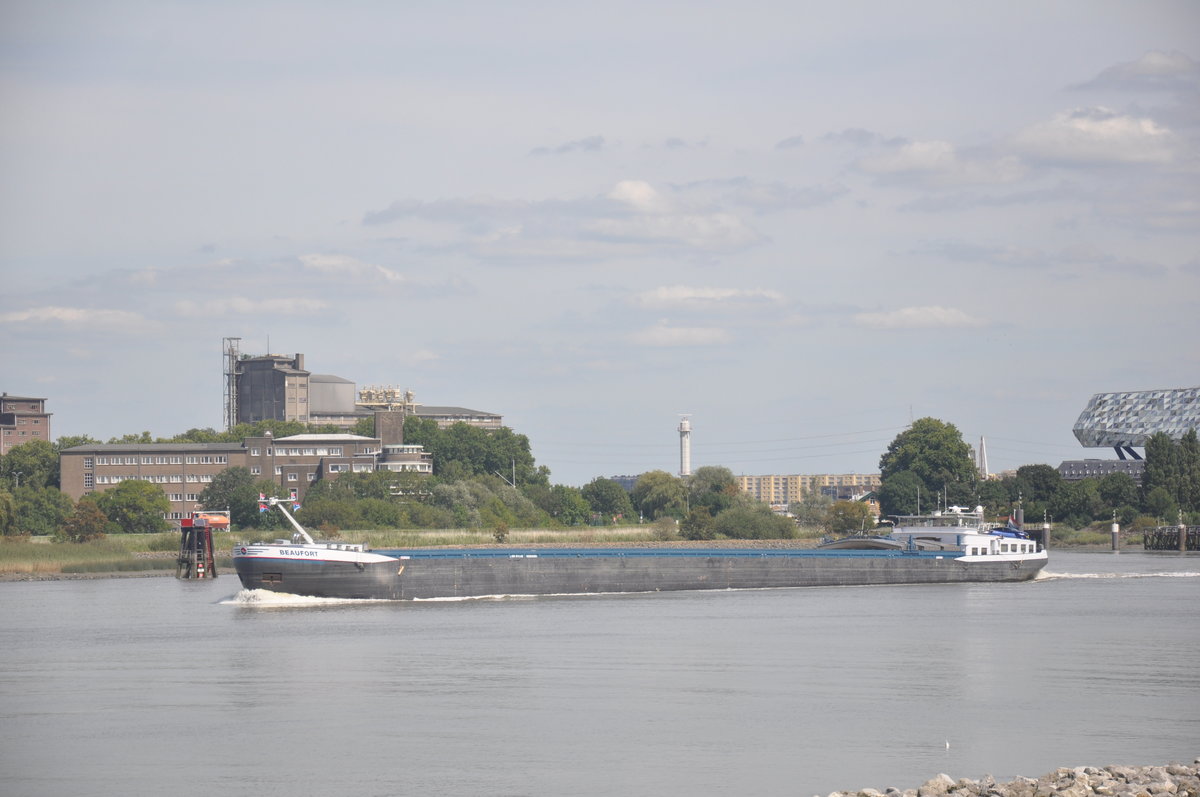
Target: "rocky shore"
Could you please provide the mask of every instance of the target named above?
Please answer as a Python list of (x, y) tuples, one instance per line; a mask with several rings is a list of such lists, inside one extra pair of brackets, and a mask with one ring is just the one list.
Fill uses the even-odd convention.
[(979, 780), (962, 779), (956, 780), (943, 773), (915, 789), (900, 790), (895, 788), (832, 792), (828, 797), (1085, 797), (1092, 795), (1107, 797), (1200, 797), (1200, 757), (1192, 765), (1172, 764), (1157, 766), (1122, 766), (1061, 768), (1035, 779), (1023, 777), (1000, 784), (989, 776)]

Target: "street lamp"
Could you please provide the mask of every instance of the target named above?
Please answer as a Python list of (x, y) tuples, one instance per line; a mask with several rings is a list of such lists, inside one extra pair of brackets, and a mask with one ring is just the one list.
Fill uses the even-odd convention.
[(15, 478), (15, 485), (14, 489), (19, 488), (19, 482), (22, 472), (18, 471), (12, 471)]

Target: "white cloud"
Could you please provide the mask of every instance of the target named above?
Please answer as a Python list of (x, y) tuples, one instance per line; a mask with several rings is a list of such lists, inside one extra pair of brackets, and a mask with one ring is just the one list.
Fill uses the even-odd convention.
[(1018, 149), (1032, 157), (1062, 163), (1092, 164), (1101, 163), (1167, 163), (1173, 159), (1177, 139), (1172, 132), (1149, 118), (1131, 116), (1103, 107), (1090, 107), (1061, 112), (1051, 119), (1031, 126), (1017, 133), (1013, 143)]
[(631, 300), (636, 305), (651, 308), (678, 307), (694, 307), (711, 308), (722, 305), (727, 306), (757, 305), (782, 302), (785, 296), (775, 290), (757, 289), (740, 289), (697, 287), (682, 285), (662, 286), (634, 295)]
[(1200, 63), (1178, 51), (1163, 52), (1151, 50), (1136, 61), (1119, 63), (1101, 72), (1098, 76), (1076, 88), (1089, 89), (1166, 90), (1170, 91), (1193, 89), (1200, 85)]
[(1019, 158), (1009, 155), (992, 158), (962, 155), (950, 142), (939, 140), (904, 142), (884, 152), (861, 159), (857, 164), (859, 169), (886, 181), (899, 182), (910, 181), (936, 186), (1007, 183), (1018, 180), (1024, 176), (1026, 168)]
[(0, 314), (0, 323), (9, 324), (54, 324), (73, 327), (82, 326), (97, 328), (122, 329), (132, 330), (144, 327), (152, 322), (137, 313), (120, 310), (49, 306), (45, 306)]
[(184, 317), (208, 317), (253, 314), (257, 316), (294, 316), (307, 315), (321, 312), (328, 306), (325, 301), (299, 297), (277, 297), (261, 298), (231, 297), (218, 303), (176, 302), (175, 309), (177, 314)]
[(971, 316), (959, 309), (936, 306), (898, 308), (891, 311), (855, 314), (854, 320), (858, 325), (878, 329), (923, 329), (946, 328), (968, 328), (985, 326), (986, 322), (981, 319)]
[(632, 333), (628, 338), (634, 343), (639, 345), (661, 347), (679, 347), (721, 345), (730, 342), (730, 336), (726, 330), (714, 327), (672, 327), (665, 319), (655, 325)]
[[(759, 244), (764, 238), (738, 215), (724, 208), (725, 197), (712, 188), (694, 191), (687, 187), (662, 190), (644, 180), (629, 179), (618, 182), (603, 195), (539, 201), (497, 200), (486, 196), (428, 202), (398, 200), (381, 211), (365, 213), (363, 224), (374, 225), (424, 221), (457, 226), (457, 230), (431, 246), (436, 251), (462, 250), (481, 258), (524, 259), (588, 259), (676, 253), (680, 251), (728, 252)], [(415, 229), (405, 231), (413, 240), (428, 242), (429, 230)]]
[(371, 282), (383, 282), (389, 284), (403, 284), (407, 282), (407, 277), (387, 267), (363, 262), (352, 257), (344, 255), (308, 254), (299, 256), (302, 265), (307, 269), (338, 278)]

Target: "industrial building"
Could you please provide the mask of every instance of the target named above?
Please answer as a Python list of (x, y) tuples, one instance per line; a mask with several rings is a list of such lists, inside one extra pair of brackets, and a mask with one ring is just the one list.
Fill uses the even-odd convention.
[(223, 342), (224, 366), (225, 428), (267, 420), (290, 421), (348, 429), (381, 410), (434, 419), (442, 429), (460, 422), (490, 430), (503, 427), (502, 415), (454, 406), (427, 406), (417, 403), (413, 391), (391, 387), (370, 386), (356, 391), (354, 381), (336, 375), (312, 373), (305, 368), (305, 357), (301, 352), (291, 356), (275, 354), (252, 356), (242, 354), (238, 347), (239, 338), (225, 338)]
[(51, 442), (50, 422), (51, 414), (45, 411), (45, 398), (17, 396), (4, 392), (0, 397), (0, 456), (6, 455), (11, 448), (35, 440)]
[(200, 494), (218, 473), (230, 467), (246, 467), (254, 478), (272, 481), (280, 487), (294, 490), (301, 501), (312, 483), (350, 472), (390, 471), (432, 473), (432, 458), (421, 446), (403, 444), (401, 424), (391, 422), (402, 417), (384, 412), (376, 414), (376, 437), (347, 434), (304, 434), (285, 437), (248, 437), (237, 443), (90, 444), (65, 449), (60, 453), (61, 488), (72, 500), (109, 489), (126, 480), (137, 479), (160, 485), (171, 503), (168, 519), (185, 518), (196, 508)]

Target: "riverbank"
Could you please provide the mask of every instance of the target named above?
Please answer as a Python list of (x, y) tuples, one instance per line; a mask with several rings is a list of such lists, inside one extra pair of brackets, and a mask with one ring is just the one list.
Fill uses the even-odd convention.
[(1152, 766), (1121, 766), (1061, 768), (1037, 778), (1020, 777), (1008, 782), (997, 783), (990, 775), (979, 780), (962, 779), (956, 780), (942, 773), (915, 789), (900, 790), (895, 788), (832, 792), (828, 797), (1058, 797), (1087, 797), (1092, 794), (1107, 797), (1156, 797), (1161, 794), (1177, 797), (1198, 797), (1200, 790), (1200, 757), (1191, 766), (1174, 763)]

